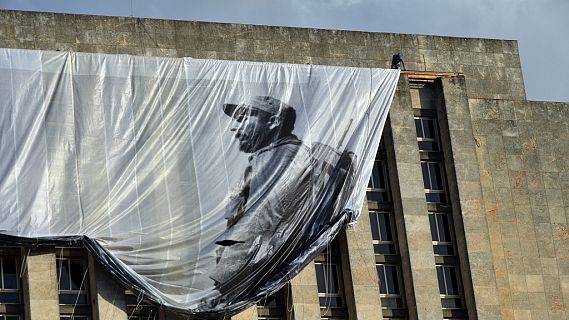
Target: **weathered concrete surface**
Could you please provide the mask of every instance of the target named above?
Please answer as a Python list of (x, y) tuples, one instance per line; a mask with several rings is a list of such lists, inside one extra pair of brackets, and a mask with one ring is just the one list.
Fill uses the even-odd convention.
[(399, 52), (404, 54), (405, 63), (408, 70), (464, 73), (467, 80), (468, 96), (473, 97), (511, 99), (525, 99), (524, 85), (516, 41), (365, 32), (265, 26), (151, 19), (45, 13), (0, 10), (0, 47), (14, 48), (127, 54), (159, 56), (204, 58), (237, 60), (300, 63), (368, 67), (390, 67), (392, 55)]
[(500, 319), (500, 310), (497, 287), (493, 269), (494, 265), (490, 247), (489, 231), (485, 217), (478, 163), (476, 157), (476, 145), (470, 118), (469, 105), (464, 77), (453, 77), (451, 78), (442, 78), (440, 82), (441, 96), (441, 108), (437, 109), (441, 134), (447, 179), (451, 201), (457, 246), (463, 282), (465, 297), (470, 319)]
[(344, 278), (345, 288), (345, 296), (351, 306), (349, 311), (350, 315), (350, 319), (358, 320), (365, 320), (382, 319), (382, 315), (380, 295), (378, 288), (378, 277), (375, 265), (375, 257), (373, 246), (370, 246), (372, 236), (367, 205), (364, 206), (361, 213), (361, 217), (358, 223), (345, 230), (345, 238), (342, 244), (345, 250), (341, 251), (344, 269), (346, 270)]
[(258, 316), (257, 311), (257, 306), (255, 305), (251, 307), (230, 318), (232, 320), (257, 320)]
[(569, 103), (563, 103), (470, 99), (469, 103), (481, 181), (487, 223), (501, 310), (502, 319), (568, 319), (569, 312), (569, 160)]
[(95, 297), (93, 300), (93, 312), (95, 319), (99, 319), (128, 320), (126, 309), (125, 289), (120, 285), (99, 265), (95, 263), (91, 257), (89, 259), (89, 270), (94, 270), (89, 273), (91, 286), (91, 295)]
[(318, 290), (314, 263), (311, 263), (306, 267), (295, 277), (290, 282), (292, 308), (292, 319), (296, 319), (317, 320), (321, 319), (321, 315), (318, 294)]
[(23, 276), (25, 315), (25, 319), (36, 320), (48, 320), (59, 319), (59, 300), (57, 283), (56, 255), (54, 250), (50, 249), (36, 249), (25, 252), (25, 260), (23, 264), (24, 270)]

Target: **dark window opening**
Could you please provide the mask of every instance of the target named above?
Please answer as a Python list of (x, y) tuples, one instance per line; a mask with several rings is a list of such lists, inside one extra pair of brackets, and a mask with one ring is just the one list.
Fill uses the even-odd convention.
[(393, 215), (388, 212), (382, 212), (370, 211), (370, 220), (371, 226), (374, 251), (376, 254), (391, 255), (397, 254), (397, 248), (394, 237), (395, 232), (394, 227)]
[(330, 243), (329, 247), (320, 254), (315, 260), (315, 267), (318, 293), (322, 319), (345, 319), (346, 315), (346, 307), (344, 297), (342, 278), (342, 268), (339, 253), (338, 242), (335, 240)]
[(0, 296), (0, 304), (20, 304), (19, 268), (19, 262), (17, 258), (13, 257), (0, 257), (0, 273), (1, 277)]
[(367, 195), (368, 201), (372, 201), (380, 203), (384, 203), (390, 201), (387, 181), (386, 168), (386, 164), (384, 160), (376, 158), (372, 170), (372, 174), (369, 181), (367, 191)]
[(89, 279), (87, 259), (85, 252), (78, 250), (73, 250), (60, 248), (61, 253), (56, 260), (58, 290), (60, 310), (60, 319), (71, 320), (89, 320), (91, 313), (89, 290)]
[(21, 292), (20, 273), (20, 258), (14, 252), (14, 255), (0, 255), (0, 320), (18, 320), (23, 319), (23, 309)]
[(401, 290), (401, 275), (400, 270), (398, 265), (393, 265), (377, 264), (376, 266), (379, 282), (381, 301), (382, 307), (388, 309), (403, 308), (404, 306), (403, 298)]
[(158, 313), (158, 309), (150, 303), (144, 299), (143, 295), (136, 295), (130, 290), (125, 290), (125, 297), (127, 310), (127, 315), (128, 319), (139, 320), (147, 319), (148, 320), (155, 320), (159, 318)]
[(257, 312), (259, 320), (286, 320), (286, 305), (284, 296), (283, 291), (287, 289), (284, 288), (268, 296), (257, 304)]
[(458, 274), (458, 270), (456, 266), (441, 265), (437, 265), (436, 267), (439, 285), (439, 289), (441, 297), (441, 304), (444, 309), (457, 309), (462, 308), (462, 301), (460, 293), (460, 286)]
[(87, 305), (89, 302), (87, 288), (87, 281), (88, 283), (86, 261), (83, 259), (61, 258), (63, 259), (57, 259), (58, 273), (58, 280), (59, 300), (60, 304), (70, 304)]
[(446, 192), (444, 186), (444, 180), (442, 169), (442, 165), (438, 162), (434, 162), (422, 161), (421, 163), (424, 185), (426, 200), (427, 202), (438, 203), (446, 203), (447, 201)]
[(429, 218), (431, 233), (433, 244), (434, 254), (442, 256), (450, 256), (455, 254), (454, 250), (453, 239), (451, 232), (451, 220), (448, 213), (440, 212), (429, 212)]
[(437, 136), (436, 122), (434, 118), (420, 117), (415, 117), (415, 123), (417, 135), (418, 145), (420, 151), (429, 152), (436, 152), (440, 151), (438, 135)]

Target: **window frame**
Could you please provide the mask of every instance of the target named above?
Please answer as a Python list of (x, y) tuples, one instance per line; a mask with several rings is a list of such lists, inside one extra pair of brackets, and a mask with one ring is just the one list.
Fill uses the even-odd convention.
[[(322, 269), (335, 267), (335, 272), (331, 272), (331, 274), (335, 274), (337, 287), (337, 292), (320, 292), (320, 287), (318, 290), (318, 294), (321, 316), (322, 319), (345, 319), (347, 316), (347, 303), (344, 290), (343, 271), (339, 248), (338, 237), (329, 244), (329, 246), (314, 259), (315, 272), (317, 284), (317, 288), (319, 276), (318, 275), (319, 270), (318, 266), (322, 266)], [(320, 302), (322, 298), (336, 298), (341, 302), (341, 306), (332, 306), (324, 305)], [(325, 270), (324, 272), (323, 279), (328, 279)], [(325, 282), (329, 284), (329, 280)]]
[[(374, 179), (374, 170), (372, 170), (368, 185), (366, 188), (367, 199), (372, 202), (379, 203), (391, 203), (391, 197), (389, 183), (389, 178), (387, 174), (387, 163), (385, 158), (380, 157), (376, 156), (374, 160), (374, 168), (378, 167), (377, 168), (383, 178), (383, 182), (381, 176), (378, 176), (377, 180), (382, 182), (384, 184), (383, 188), (374, 186), (371, 186)], [(369, 196), (370, 193), (375, 193), (380, 194), (383, 199), (384, 200), (378, 201)]]
[[(264, 299), (259, 302), (256, 306), (257, 310), (258, 320), (286, 320), (287, 318), (286, 306), (287, 304), (284, 293), (286, 289), (287, 293), (289, 288), (285, 285), (284, 287), (277, 291), (269, 295)], [(270, 298), (274, 299), (279, 302), (277, 306), (269, 306), (263, 303)]]
[[(20, 320), (24, 318), (23, 284), (20, 275), (22, 271), (22, 254), (20, 248), (10, 247), (0, 247), (0, 266), (1, 270), (0, 277), (0, 291), (7, 292), (17, 292), (18, 296), (18, 303), (0, 303), (0, 316), (18, 317)], [(15, 260), (17, 281), (17, 289), (4, 289), (4, 264), (3, 262), (4, 258), (10, 258)]]
[[(461, 310), (465, 308), (464, 302), (464, 298), (461, 293), (463, 289), (460, 279), (461, 279), (460, 269), (457, 265), (451, 264), (436, 264), (437, 276), (439, 284), (439, 292), (441, 299), (441, 306), (443, 310)], [(456, 294), (449, 294), (448, 291), (448, 282), (447, 282), (445, 269), (453, 269), (456, 282)], [(460, 302), (460, 305), (457, 307), (444, 307), (444, 300), (450, 300), (454, 299)], [(442, 274), (444, 279), (443, 280), (445, 287), (445, 293), (440, 293), (440, 284), (441, 280), (439, 277), (439, 267), (443, 270)]]
[[(321, 292), (319, 287), (318, 292), (319, 302), (322, 298), (326, 299), (331, 298), (336, 298), (341, 304), (340, 306), (322, 305), (320, 302), (321, 308), (346, 308), (343, 292), (344, 287), (343, 285), (341, 267), (339, 263), (326, 261), (315, 261), (315, 266), (317, 278), (317, 283), (320, 276), (324, 279), (325, 292)], [(327, 284), (333, 281), (336, 287), (335, 292), (328, 292), (329, 287)], [(322, 275), (318, 276), (320, 271), (322, 271)]]
[[(426, 160), (421, 160), (421, 167), (422, 171), (423, 179), (424, 180), (425, 174), (423, 170), (425, 164), (427, 169), (429, 181), (428, 189), (425, 185), (426, 183), (423, 180), (424, 188), (425, 198), (427, 203), (442, 204), (449, 204), (449, 198), (447, 190), (444, 164), (440, 161)], [(429, 165), (431, 164), (437, 165), (439, 167), (440, 177), (438, 177), (440, 181), (441, 187), (440, 189), (434, 189), (433, 187), (431, 170)], [(427, 197), (428, 194), (436, 194), (444, 196), (444, 201), (430, 201)]]
[[(91, 300), (93, 294), (91, 291), (92, 286), (91, 282), (89, 266), (90, 266), (89, 257), (86, 251), (83, 248), (55, 247), (56, 257), (56, 281), (59, 307), (60, 319), (72, 319), (80, 317), (84, 317), (88, 320), (93, 319), (92, 311), (93, 306)], [(69, 270), (71, 270), (71, 260), (77, 261), (81, 261), (82, 267), (81, 276), (83, 289), (76, 290), (70, 289), (61, 290), (60, 286), (61, 274), (61, 270), (64, 261), (68, 261)], [(66, 294), (85, 294), (86, 304), (80, 304), (62, 303), (61, 298), (61, 293)], [(71, 272), (69, 272), (70, 281), (71, 279)]]
[[(438, 240), (432, 240), (434, 254), (437, 256), (446, 257), (444, 256), (455, 257), (456, 255), (455, 235), (454, 233), (453, 220), (450, 212), (440, 211), (428, 211), (429, 225), (431, 229), (431, 239), (433, 231), (431, 222), (431, 218), (433, 216), (436, 227), (437, 234)], [(448, 241), (441, 241), (440, 238), (441, 232), (440, 234), (441, 227), (439, 225), (439, 221), (436, 217), (441, 216), (446, 218), (448, 226)], [(446, 254), (441, 254), (436, 252), (436, 246), (446, 246), (451, 249), (452, 253)]]
[[(369, 209), (369, 216), (371, 228), (372, 239), (372, 243), (374, 247), (374, 253), (381, 255), (400, 255), (399, 251), (397, 239), (397, 234), (395, 224), (395, 217), (392, 211), (384, 210), (373, 210)], [(386, 228), (391, 234), (392, 240), (382, 239), (381, 226), (381, 221), (378, 216), (383, 215), (387, 216), (390, 223)], [(391, 253), (379, 252), (379, 248), (376, 252), (375, 247), (377, 245), (387, 245), (393, 247), (393, 252)], [(375, 220), (377, 223), (376, 225), (378, 234), (375, 235), (373, 226), (374, 222), (372, 216), (372, 214), (376, 216)], [(377, 236), (378, 239), (375, 239)]]
[[(402, 278), (401, 267), (399, 264), (381, 263), (376, 263), (376, 270), (378, 273), (378, 282), (380, 297), (382, 304), (382, 309), (387, 309), (391, 310), (398, 309), (402, 309), (406, 308), (405, 298), (403, 294), (404, 290)], [(379, 274), (381, 268), (383, 272), (384, 279), (387, 279), (388, 274), (385, 267), (391, 267), (395, 269), (396, 275), (396, 279), (394, 279), (397, 284), (400, 293), (392, 293), (388, 292), (384, 293), (381, 292), (381, 278)], [(387, 299), (398, 301), (397, 306), (389, 306), (385, 303)], [(388, 285), (386, 281), (385, 286), (387, 290)]]
[[(128, 319), (134, 320), (159, 319), (158, 308), (146, 300), (142, 297), (140, 298), (129, 289), (125, 289), (125, 300), (126, 312)], [(136, 304), (129, 303), (132, 298), (136, 299)]]
[[(424, 115), (425, 111), (422, 115), (414, 115), (415, 125), (417, 129), (416, 121), (419, 120), (421, 123), (421, 132), (422, 136), (420, 138), (417, 132), (417, 140), (420, 153), (437, 153), (442, 152), (441, 146), (442, 147), (438, 126), (438, 122), (436, 116), (428, 115)], [(434, 137), (430, 138), (424, 137), (425, 130), (425, 126), (423, 125), (423, 121), (432, 121), (433, 125), (433, 129)], [(436, 144), (438, 150), (427, 150), (421, 149), (420, 142), (431, 142)]]

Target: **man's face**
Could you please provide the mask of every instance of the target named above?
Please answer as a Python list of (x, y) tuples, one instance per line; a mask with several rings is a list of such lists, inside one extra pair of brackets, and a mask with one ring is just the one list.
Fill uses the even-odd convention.
[(247, 109), (244, 114), (234, 121), (231, 130), (235, 132), (235, 137), (238, 141), (240, 150), (246, 153), (252, 153), (270, 144), (271, 143), (270, 132), (270, 115), (264, 112), (250, 109)]

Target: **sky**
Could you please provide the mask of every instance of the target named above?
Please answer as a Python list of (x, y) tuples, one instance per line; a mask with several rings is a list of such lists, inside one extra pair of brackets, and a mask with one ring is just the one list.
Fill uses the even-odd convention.
[(326, 0), (158, 0), (0, 0), (0, 8), (23, 10), (156, 18), (273, 25), (284, 26), (400, 33), (489, 38), (518, 40), (519, 48), (527, 98), (531, 100), (569, 102), (569, 0)]

